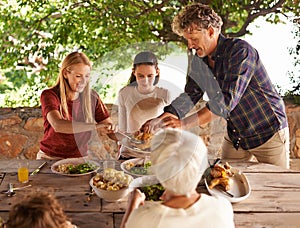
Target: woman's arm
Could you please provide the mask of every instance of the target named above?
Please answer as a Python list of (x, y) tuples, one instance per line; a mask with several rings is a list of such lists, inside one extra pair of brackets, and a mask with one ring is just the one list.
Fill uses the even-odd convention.
[(104, 134), (112, 133), (114, 131), (110, 131), (113, 129), (112, 122), (110, 118), (106, 118), (106, 119), (96, 124), (92, 123), (79, 122), (67, 120), (62, 119), (60, 112), (56, 110), (53, 110), (49, 112), (48, 111), (47, 118), (48, 121), (55, 131), (56, 132), (68, 134), (73, 134), (88, 131), (97, 130), (99, 133)]
[(95, 124), (90, 124), (82, 122), (78, 122), (74, 121), (66, 120), (61, 117), (61, 115), (58, 110), (53, 110), (49, 112), (48, 112), (46, 117), (48, 121), (53, 128), (55, 132), (61, 133), (70, 134), (78, 133), (88, 131), (95, 130), (96, 128)]
[(127, 208), (121, 222), (120, 228), (125, 228), (125, 225), (129, 217), (133, 210), (138, 208), (139, 206), (144, 204), (145, 200), (145, 194), (140, 191), (141, 190), (136, 189), (135, 190), (131, 192), (128, 202)]

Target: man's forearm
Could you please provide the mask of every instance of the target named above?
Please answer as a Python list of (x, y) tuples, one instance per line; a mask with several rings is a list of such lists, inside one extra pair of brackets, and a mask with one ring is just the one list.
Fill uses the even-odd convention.
[(187, 117), (182, 120), (183, 128), (185, 129), (189, 129), (196, 126), (200, 126), (206, 124), (210, 122), (212, 118), (212, 114), (208, 108), (206, 107), (203, 108), (197, 112)]

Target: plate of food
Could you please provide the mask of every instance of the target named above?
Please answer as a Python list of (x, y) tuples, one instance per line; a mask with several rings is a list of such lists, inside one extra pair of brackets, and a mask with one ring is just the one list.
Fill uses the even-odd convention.
[(151, 145), (151, 140), (153, 136), (153, 134), (151, 133), (147, 133), (141, 132), (141, 133), (131, 136), (138, 140), (144, 142), (142, 143), (135, 143), (129, 139), (127, 138), (123, 138), (121, 141), (121, 143), (124, 147), (129, 152), (131, 156), (137, 157), (141, 157), (150, 156), (151, 152), (150, 149)]
[(120, 166), (123, 171), (133, 176), (149, 176), (153, 175), (151, 172), (150, 168), (151, 166), (151, 161), (147, 161), (147, 159), (145, 158), (133, 158), (135, 159), (130, 159), (123, 162), (122, 162)]
[(67, 176), (73, 176), (71, 177), (77, 176), (81, 176), (90, 174), (99, 170), (100, 166), (97, 162), (90, 160), (89, 160), (82, 158), (70, 158), (66, 159), (63, 159), (56, 162), (51, 166), (51, 171), (54, 173)]
[(251, 188), (248, 180), (246, 176), (242, 172), (237, 169), (232, 167), (226, 162), (225, 164), (217, 164), (210, 168), (210, 174), (205, 177), (204, 181), (209, 193), (214, 196), (221, 196), (227, 198), (231, 203), (239, 202), (248, 198), (251, 192)]

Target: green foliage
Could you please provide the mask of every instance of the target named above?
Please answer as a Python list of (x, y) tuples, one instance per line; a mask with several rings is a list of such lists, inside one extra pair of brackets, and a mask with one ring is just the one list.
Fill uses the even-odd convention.
[[(29, 93), (28, 96), (21, 95), (24, 99), (31, 99), (27, 103), (23, 100), (20, 104), (36, 105), (35, 99), (36, 89), (41, 89), (53, 84), (57, 75), (60, 61), (68, 53), (74, 50), (82, 50), (105, 72), (101, 73), (101, 79), (110, 77), (112, 69), (102, 63), (108, 63), (113, 66), (114, 70), (120, 70), (129, 66), (133, 56), (140, 50), (148, 49), (153, 50), (162, 58), (174, 50), (173, 45), (165, 45), (173, 42), (183, 47), (183, 40), (172, 32), (171, 27), (172, 18), (184, 6), (193, 1), (183, 0), (170, 0), (166, 1), (158, 0), (141, 1), (129, 0), (88, 0), (84, 1), (68, 0), (3, 0), (0, 4), (0, 61), (1, 71), (6, 72), (0, 84), (0, 91), (6, 94), (15, 93), (20, 90), (24, 93)], [(296, 16), (299, 15), (299, 9), (293, 0), (282, 1), (266, 0), (259, 1), (245, 0), (221, 1), (213, 0), (211, 1), (197, 1), (211, 4), (215, 11), (220, 14), (224, 22), (223, 33), (232, 36), (241, 36), (249, 32), (245, 29), (255, 18), (275, 13), (275, 17), (267, 18), (271, 23), (279, 23), (277, 13), (293, 12)], [(99, 83), (97, 87), (103, 95), (107, 95), (105, 91), (112, 89)], [(37, 81), (42, 85), (37, 88), (31, 86)], [(15, 105), (19, 103), (8, 98), (7, 102)], [(24, 88), (27, 83), (27, 89)], [(150, 46), (155, 43), (154, 47)]]
[[(7, 86), (5, 90), (4, 89), (5, 95), (1, 98), (3, 98), (3, 104), (0, 104), (0, 107), (36, 107), (40, 105), (40, 95), (41, 91), (47, 87), (46, 84), (40, 81), (41, 78), (36, 76), (31, 80), (26, 80), (27, 77), (25, 73), (24, 75), (24, 71), (17, 71), (13, 72), (9, 72), (9, 74), (13, 75), (12, 78), (14, 78), (19, 82), (14, 85), (18, 88), (8, 88), (9, 83), (7, 83)], [(20, 74), (20, 72), (23, 72), (23, 74)]]
[[(289, 50), (290, 54), (293, 56), (294, 60), (294, 69), (288, 72), (289, 74), (290, 82), (291, 82), (293, 86), (292, 90), (287, 92), (287, 95), (296, 95), (298, 98), (298, 103), (300, 103), (299, 101), (300, 91), (300, 57), (299, 59), (300, 53), (300, 39), (299, 39), (295, 47), (291, 47)], [(295, 37), (300, 37), (300, 17), (294, 19), (294, 28), (293, 33)]]

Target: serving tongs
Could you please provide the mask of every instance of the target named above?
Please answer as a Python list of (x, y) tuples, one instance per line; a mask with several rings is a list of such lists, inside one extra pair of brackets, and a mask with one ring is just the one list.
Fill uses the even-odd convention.
[(118, 131), (117, 133), (125, 137), (135, 144), (144, 144), (144, 141), (142, 140), (135, 139), (135, 138), (128, 135), (122, 132)]
[(208, 160), (209, 166), (204, 172), (203, 177), (204, 178), (206, 178), (210, 176), (211, 169), (216, 165), (220, 163), (222, 161), (220, 160), (222, 159), (218, 158), (211, 164)]
[(220, 157), (219, 159), (218, 157), (212, 164), (208, 161), (209, 166), (208, 167), (204, 172), (201, 179), (199, 183), (201, 185), (205, 185), (204, 179), (206, 179), (208, 181), (209, 178), (210, 180), (210, 174), (211, 170), (215, 165), (220, 163), (221, 161)]
[[(203, 178), (206, 179), (207, 182), (209, 178), (209, 182), (210, 180), (210, 173), (212, 169), (216, 165), (220, 163), (221, 161), (220, 157), (219, 159), (218, 157), (211, 165), (209, 161), (208, 160), (209, 166), (205, 171), (203, 175)], [(230, 197), (234, 197), (235, 196), (231, 193), (222, 188), (222, 187), (218, 185), (213, 188), (215, 188), (222, 192), (224, 194)]]
[(234, 197), (235, 196), (231, 193), (222, 188), (222, 186), (216, 185), (218, 186), (213, 187), (217, 189), (226, 195), (230, 197)]

